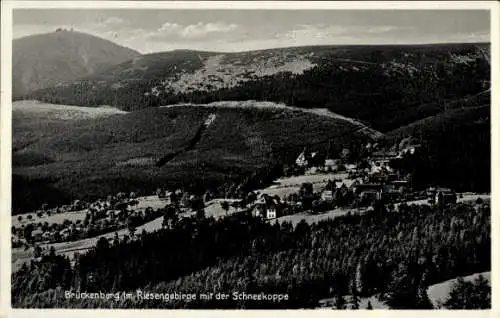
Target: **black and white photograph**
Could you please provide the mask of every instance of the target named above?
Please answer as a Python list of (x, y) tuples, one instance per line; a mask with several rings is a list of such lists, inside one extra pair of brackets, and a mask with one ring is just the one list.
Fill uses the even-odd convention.
[(492, 11), (486, 6), (462, 9), (320, 8), (259, 8), (217, 7), (200, 9), (168, 7), (154, 7), (25, 7), (12, 9), (11, 140), (2, 139), (1, 146), (11, 141), (10, 208), (9, 222), (10, 266), (10, 303), (12, 309), (208, 309), (435, 310), (492, 308), (492, 237), (491, 222), (492, 179), (491, 72)]

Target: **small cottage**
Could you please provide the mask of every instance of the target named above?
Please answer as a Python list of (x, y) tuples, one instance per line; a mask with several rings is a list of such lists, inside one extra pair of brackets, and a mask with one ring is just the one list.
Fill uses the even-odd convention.
[(453, 204), (457, 202), (457, 196), (455, 192), (450, 189), (444, 188), (440, 188), (442, 189), (437, 189), (435, 196), (435, 203), (438, 205), (442, 205)]
[(263, 218), (268, 219), (273, 219), (278, 217), (279, 212), (281, 204), (279, 198), (275, 197), (271, 197), (267, 195), (263, 195), (257, 201), (253, 212), (254, 216)]
[(332, 190), (326, 190), (321, 193), (321, 200), (322, 200), (326, 202), (333, 202), (334, 198), (334, 194)]
[(40, 240), (42, 239), (43, 231), (40, 229), (36, 229), (31, 232), (31, 235), (34, 240)]

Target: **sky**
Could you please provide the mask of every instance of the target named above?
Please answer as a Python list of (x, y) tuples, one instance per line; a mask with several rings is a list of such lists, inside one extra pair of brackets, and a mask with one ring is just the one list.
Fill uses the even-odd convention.
[(92, 34), (144, 53), (184, 49), (230, 52), (305, 45), (366, 44), (414, 44), (460, 42), (490, 42), (490, 18), (489, 11), (483, 10), (241, 10), (131, 9), (15, 9), (13, 13), (13, 37), (17, 38), (34, 34), (51, 32), (60, 27)]

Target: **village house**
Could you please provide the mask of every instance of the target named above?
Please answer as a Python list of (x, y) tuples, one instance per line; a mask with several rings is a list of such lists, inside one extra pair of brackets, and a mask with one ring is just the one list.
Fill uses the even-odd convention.
[(365, 202), (372, 203), (382, 198), (383, 186), (382, 184), (372, 183), (368, 183), (370, 184), (362, 184), (356, 185), (353, 189), (355, 193), (361, 201)]
[(36, 229), (31, 232), (31, 237), (36, 241), (38, 241), (42, 239), (43, 231), (40, 229)]
[(253, 211), (253, 215), (257, 217), (261, 217), (267, 219), (273, 219), (278, 217), (278, 211), (280, 208), (281, 202), (280, 204), (279, 198), (275, 197), (271, 197), (264, 194), (258, 199), (256, 203)]
[(435, 196), (435, 195), (437, 188), (435, 187), (430, 187), (426, 189), (426, 194), (429, 199), (430, 199)]
[(312, 152), (309, 160), (308, 165), (310, 167), (319, 167), (323, 168), (325, 163), (326, 157), (325, 153), (322, 151), (318, 151), (316, 152)]
[(409, 154), (414, 154), (416, 150), (420, 148), (422, 146), (419, 144), (415, 144), (413, 138), (409, 137), (401, 140), (399, 144), (397, 145), (397, 149), (399, 149), (399, 156), (401, 156)]
[(452, 204), (456, 203), (457, 199), (456, 193), (450, 189), (444, 188), (440, 188), (436, 190), (436, 192), (434, 202), (438, 205), (443, 205)]
[(70, 207), (69, 211), (76, 211), (80, 210), (84, 208), (84, 204), (79, 200), (75, 200)]
[(113, 219), (111, 218), (116, 218), (120, 215), (121, 211), (122, 210), (108, 210), (106, 213), (106, 217)]
[(305, 147), (301, 153), (300, 153), (295, 162), (295, 163), (298, 167), (307, 168), (312, 168), (323, 169), (325, 165), (326, 155), (323, 151), (319, 151), (313, 152), (310, 151), (306, 148)]
[(399, 192), (401, 194), (403, 194), (409, 190), (409, 182), (406, 180), (393, 180), (395, 181), (390, 181), (389, 184), (392, 188), (392, 190)]
[(388, 163), (392, 160), (397, 158), (399, 154), (397, 152), (391, 151), (378, 151), (373, 153), (371, 157), (371, 161), (375, 163), (379, 163), (380, 165), (384, 165)]
[(457, 197), (456, 193), (452, 190), (448, 188), (431, 187), (426, 190), (426, 193), (429, 199), (429, 203), (434, 204), (441, 205), (445, 205), (449, 204), (456, 203), (457, 199)]
[(340, 165), (341, 164), (340, 159), (325, 159), (324, 165), (324, 169), (327, 171), (335, 171)]
[(324, 190), (321, 194), (321, 200), (325, 201), (326, 202), (330, 203), (334, 201), (334, 194), (332, 190)]
[(305, 167), (304, 168), (308, 166), (308, 154), (306, 149), (304, 149), (299, 155), (296, 160), (295, 162), (297, 166), (301, 167)]
[(345, 167), (348, 172), (353, 172), (357, 169), (357, 165), (355, 164), (346, 164)]
[(167, 190), (163, 191), (162, 189), (158, 195), (159, 199), (165, 202), (166, 205), (172, 204), (174, 196), (175, 196), (174, 192), (172, 192)]
[(401, 156), (409, 154), (413, 155), (415, 152), (418, 147), (419, 149), (419, 145), (413, 145), (415, 146), (410, 146), (403, 148), (405, 149), (400, 150), (399, 156)]
[(42, 238), (44, 240), (49, 240), (53, 239), (54, 233), (49, 231), (45, 231), (44, 233), (43, 231)]
[(61, 230), (59, 233), (60, 236), (63, 241), (68, 239), (71, 233), (71, 230), (68, 228), (64, 228), (66, 229)]

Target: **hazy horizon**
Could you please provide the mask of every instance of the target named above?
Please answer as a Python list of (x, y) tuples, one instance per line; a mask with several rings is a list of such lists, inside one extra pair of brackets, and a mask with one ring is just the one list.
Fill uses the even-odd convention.
[(345, 45), (411, 45), (461, 43), (479, 43), (490, 42), (490, 15), (488, 10), (234, 10), (142, 10), (110, 9), (103, 10), (91, 9), (16, 9), (12, 12), (14, 17), (13, 32), (14, 40), (26, 36), (53, 32), (58, 28), (72, 29), (106, 39), (138, 51), (143, 54), (177, 50), (190, 50), (224, 52), (236, 52), (304, 46)]

